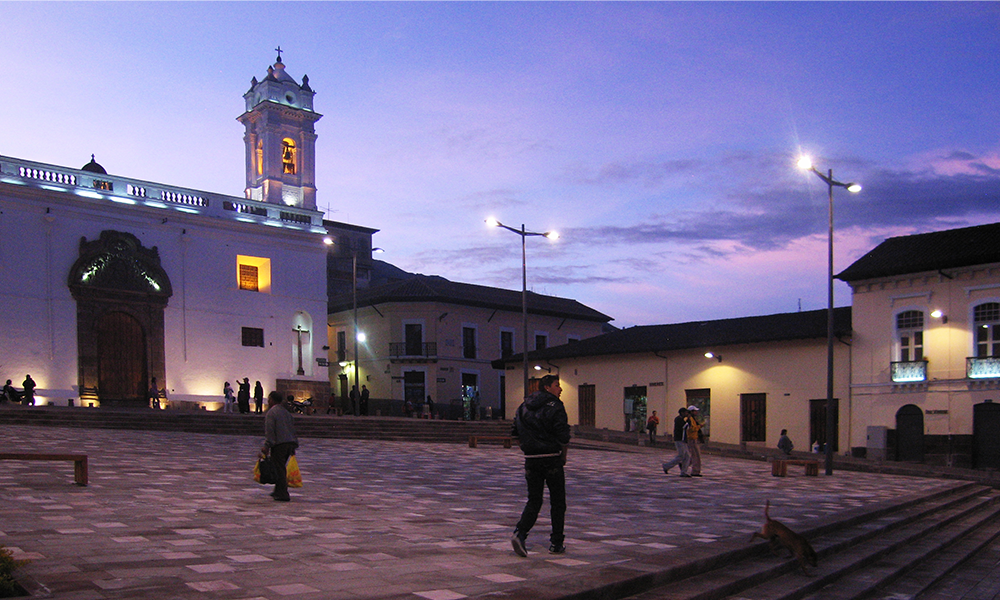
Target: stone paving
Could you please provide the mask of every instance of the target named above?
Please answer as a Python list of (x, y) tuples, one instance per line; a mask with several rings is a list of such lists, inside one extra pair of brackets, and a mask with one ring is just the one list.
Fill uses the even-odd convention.
[(291, 503), (275, 503), (268, 495), (272, 487), (255, 484), (250, 475), (261, 438), (183, 433), (17, 426), (0, 426), (6, 449), (46, 452), (84, 452), (90, 456), (90, 486), (81, 488), (72, 484), (72, 463), (0, 462), (0, 544), (32, 562), (22, 570), (40, 595), (72, 600), (127, 598), (275, 600), (280, 599), (401, 599), (454, 600), (520, 589), (558, 588), (601, 567), (642, 565), (644, 557), (668, 552), (682, 558), (685, 548), (709, 546), (732, 536), (747, 537), (761, 523), (764, 500), (771, 499), (773, 515), (793, 526), (808, 519), (916, 493), (954, 486), (961, 482), (839, 471), (832, 476), (805, 477), (797, 470), (786, 478), (771, 478), (769, 464), (707, 455), (701, 479), (664, 475), (659, 464), (673, 453), (665, 449), (627, 453), (571, 448), (568, 470), (567, 554), (548, 555), (548, 502), (529, 540), (529, 558), (519, 558), (510, 550), (509, 537), (525, 500), (523, 460), (518, 450), (487, 446), (319, 439), (302, 439), (298, 456), (305, 487), (293, 490)]

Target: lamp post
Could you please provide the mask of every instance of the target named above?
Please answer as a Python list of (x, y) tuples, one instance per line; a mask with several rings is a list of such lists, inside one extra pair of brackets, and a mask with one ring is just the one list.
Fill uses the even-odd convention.
[(530, 236), (542, 236), (554, 241), (559, 237), (557, 232), (551, 231), (542, 233), (526, 231), (524, 224), (518, 229), (505, 225), (492, 217), (485, 220), (490, 227), (500, 227), (521, 236), (522, 246), (522, 316), (523, 338), (523, 395), (527, 395), (529, 378), (528, 355), (528, 328), (527, 305), (526, 268), (526, 238)]
[(834, 411), (834, 301), (833, 236), (834, 227), (833, 214), (833, 187), (842, 187), (853, 193), (861, 192), (861, 185), (854, 183), (846, 183), (835, 180), (831, 169), (825, 174), (816, 169), (809, 157), (802, 157), (798, 162), (799, 168), (812, 172), (828, 185), (828, 298), (827, 321), (827, 382), (826, 415), (825, 470), (826, 475), (833, 475), (833, 445), (836, 434), (836, 426), (837, 420)]

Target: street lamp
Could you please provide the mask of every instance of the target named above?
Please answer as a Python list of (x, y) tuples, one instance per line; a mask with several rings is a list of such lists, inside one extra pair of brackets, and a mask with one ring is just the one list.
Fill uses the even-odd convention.
[(829, 217), (828, 230), (828, 299), (827, 322), (827, 383), (826, 416), (825, 475), (833, 475), (833, 444), (836, 433), (836, 417), (833, 404), (834, 384), (834, 275), (833, 264), (833, 187), (842, 187), (853, 193), (861, 192), (861, 185), (854, 183), (846, 183), (835, 180), (831, 169), (825, 174), (816, 169), (809, 157), (802, 156), (798, 162), (799, 168), (812, 172), (828, 185), (828, 213)]
[[(530, 236), (541, 236), (553, 240), (558, 239), (558, 232), (552, 231), (542, 233), (526, 231), (523, 223), (520, 230), (503, 224), (491, 216), (485, 221), (489, 227), (499, 227), (505, 229), (521, 236), (522, 244), (522, 315), (523, 337), (523, 395), (527, 395), (529, 378), (528, 355), (528, 327), (526, 273), (526, 238)], [(505, 404), (500, 412), (505, 413)]]
[[(351, 244), (350, 249), (352, 257), (352, 283), (353, 303), (352, 301), (354, 344), (354, 389), (357, 395), (353, 403), (354, 415), (359, 417), (360, 411), (359, 359), (359, 353), (358, 342), (364, 340), (364, 334), (359, 331), (358, 322), (358, 317), (357, 294), (358, 289), (357, 282), (357, 264), (359, 248), (356, 244)], [(324, 244), (331, 246), (336, 244), (333, 238), (328, 236), (323, 239)], [(372, 248), (371, 253), (377, 253), (385, 252), (380, 248)], [(340, 364), (344, 367), (344, 362)]]

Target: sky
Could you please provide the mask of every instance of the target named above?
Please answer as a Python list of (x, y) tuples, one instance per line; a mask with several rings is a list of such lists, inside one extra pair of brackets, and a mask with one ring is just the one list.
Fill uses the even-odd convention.
[[(373, 243), (387, 251), (378, 258), (412, 272), (520, 291), (521, 236), (484, 225), (487, 217), (533, 232), (559, 231), (560, 239), (527, 238), (527, 286), (535, 292), (573, 298), (612, 317), (619, 327), (813, 310), (827, 307), (828, 188), (817, 176), (795, 168), (798, 155), (809, 154), (820, 170), (864, 187), (858, 195), (835, 189), (835, 271), (839, 272), (887, 237), (1000, 222), (1000, 3), (870, 2), (491, 3), (201, 2), (0, 2), (0, 54), (6, 62), (0, 118), (0, 155), (78, 168), (94, 156), (111, 174), (242, 197), (244, 184), (243, 93), (273, 65), (279, 45), (287, 72), (299, 81), (308, 74), (317, 113), (317, 203), (328, 219), (379, 229)], [(850, 287), (837, 282), (836, 305), (850, 305)]]

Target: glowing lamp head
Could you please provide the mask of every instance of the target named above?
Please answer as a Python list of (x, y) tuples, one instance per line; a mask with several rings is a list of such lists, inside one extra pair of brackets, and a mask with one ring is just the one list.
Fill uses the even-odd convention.
[(488, 227), (499, 227), (500, 223), (497, 219), (493, 217), (489, 217), (485, 221)]
[(364, 343), (366, 340), (366, 334), (363, 332), (358, 331), (356, 338), (357, 337), (357, 342)]
[(860, 192), (862, 190), (862, 186), (859, 184), (855, 183), (851, 183), (846, 186), (846, 188), (849, 192), (856, 193)]
[(812, 169), (813, 165), (810, 157), (806, 156), (799, 157), (797, 164), (798, 168), (805, 170), (809, 170)]
[(554, 241), (555, 240), (559, 239), (559, 233), (555, 231), (551, 231), (544, 234), (547, 238)]

